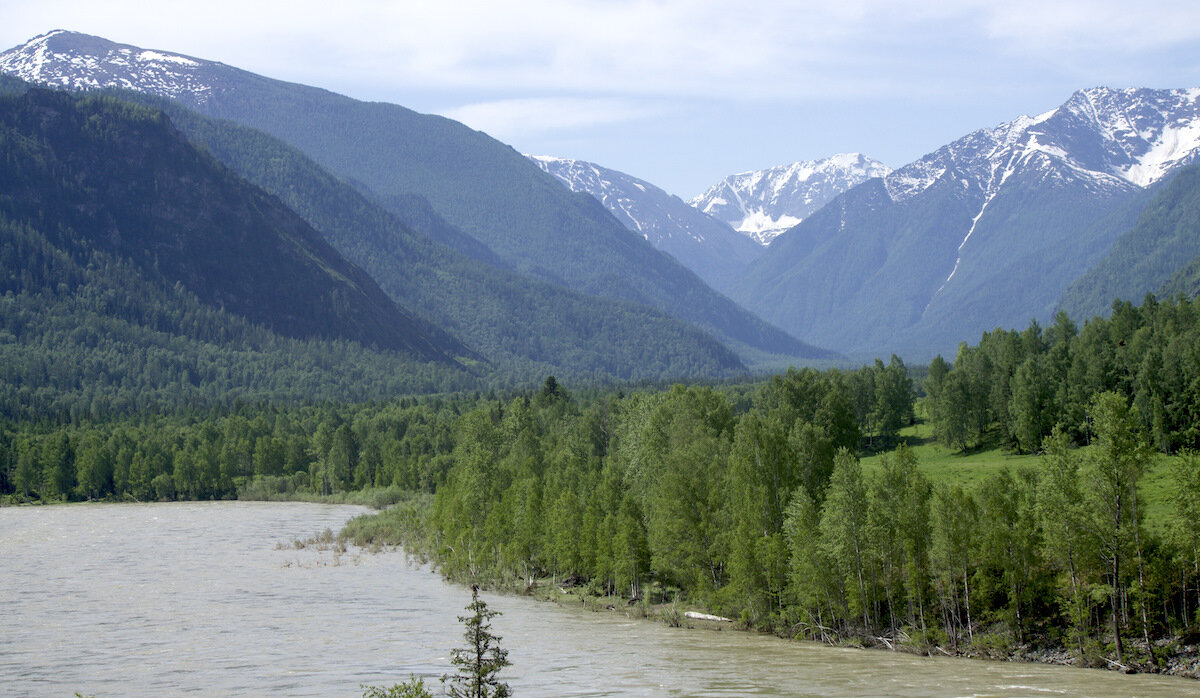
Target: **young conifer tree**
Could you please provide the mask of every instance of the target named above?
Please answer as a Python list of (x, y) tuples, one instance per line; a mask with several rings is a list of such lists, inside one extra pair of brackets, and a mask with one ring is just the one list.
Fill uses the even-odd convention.
[(471, 614), (458, 618), (465, 626), (464, 638), (468, 647), (452, 649), (451, 663), (457, 668), (457, 674), (443, 676), (442, 681), (449, 684), (448, 693), (455, 698), (506, 698), (512, 695), (509, 686), (496, 678), (499, 671), (510, 664), (507, 658), (507, 651), (499, 646), (500, 637), (490, 633), (491, 619), (501, 613), (489, 609), (484, 601), (479, 598), (477, 585), (472, 585), (472, 602), (467, 607)]

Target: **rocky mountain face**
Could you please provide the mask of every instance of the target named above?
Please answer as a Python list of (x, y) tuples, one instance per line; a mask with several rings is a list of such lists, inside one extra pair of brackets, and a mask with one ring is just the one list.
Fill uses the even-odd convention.
[(623, 224), (659, 249), (670, 254), (717, 290), (726, 291), (739, 276), (744, 267), (761, 253), (761, 247), (745, 236), (737, 233), (728, 225), (690, 206), (677, 197), (650, 183), (627, 174), (588, 162), (548, 156), (529, 156), (537, 165), (574, 191), (587, 193), (597, 199)]
[(768, 169), (731, 175), (690, 201), (693, 207), (728, 224), (736, 230), (762, 245), (767, 245), (781, 233), (795, 226), (838, 195), (869, 179), (887, 175), (891, 170), (884, 164), (858, 153), (850, 153), (819, 160), (798, 162)]
[(204, 114), (261, 130), (290, 144), (339, 177), (354, 183), (387, 207), (401, 195), (416, 194), (427, 200), (438, 214), (458, 230), (486, 245), (506, 264), (522, 274), (594, 296), (647, 305), (712, 333), (729, 344), (754, 351), (797, 356), (825, 355), (768, 324), (708, 287), (694, 273), (628, 230), (592, 198), (573, 193), (508, 146), (456, 122), (388, 104), (361, 102), (316, 88), (276, 81), (212, 61), (113, 43), (100, 38), (67, 32), (51, 32), (0, 54), (0, 70), (35, 83), (71, 89), (122, 88), (169, 98)]
[(1119, 235), (1135, 223), (1149, 188), (1200, 155), (1200, 90), (1094, 89), (1079, 91), (1057, 109), (972, 133), (880, 179), (869, 180), (840, 196), (776, 240), (750, 268), (734, 297), (772, 321), (825, 345), (852, 352), (900, 351), (916, 356), (952, 352), (956, 343), (998, 326), (1022, 327), (1032, 319), (1048, 320), (1066, 287), (1103, 257)]

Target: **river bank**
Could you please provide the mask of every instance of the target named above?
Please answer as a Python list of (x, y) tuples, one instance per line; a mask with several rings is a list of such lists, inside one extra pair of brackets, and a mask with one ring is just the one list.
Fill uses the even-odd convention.
[[(1002, 624), (975, 628), (969, 644), (919, 644), (903, 633), (894, 638), (859, 632), (841, 633), (826, 629), (821, 644), (831, 647), (869, 649), (927, 656), (941, 656), (1007, 662), (1021, 662), (1109, 670), (1124, 673), (1158, 674), (1200, 680), (1200, 638), (1195, 635), (1154, 639), (1150, 649), (1143, 640), (1126, 639), (1128, 658), (1122, 665), (1105, 658), (1098, 647), (1091, 647), (1089, 656), (1081, 658), (1078, 653), (1061, 646), (1017, 645)], [(595, 594), (584, 580), (543, 577), (530, 580), (479, 580), (449, 579), (460, 584), (474, 582), (503, 594), (530, 597), (541, 601), (634, 619), (660, 623), (672, 627), (720, 632), (735, 631), (774, 636), (787, 640), (806, 640), (793, 628), (791, 633), (762, 631), (737, 620), (717, 621), (686, 617), (688, 612), (710, 614), (711, 609), (677, 600), (667, 600), (661, 591), (647, 592), (638, 602), (619, 595)], [(376, 550), (382, 547), (402, 548), (436, 568), (436, 557), (423, 535), (423, 517), (429, 502), (418, 499), (387, 509), (385, 515), (369, 514), (350, 520), (338, 535), (338, 539)]]
[[(1105, 658), (1103, 648), (1093, 645), (1085, 658), (1063, 646), (1018, 644), (1001, 622), (974, 628), (970, 644), (919, 644), (903, 633), (891, 638), (862, 632), (841, 633), (824, 628), (822, 646), (869, 649), (919, 655), (1068, 666), (1085, 669), (1104, 669), (1124, 673), (1157, 674), (1200, 680), (1200, 635), (1154, 639), (1149, 649), (1144, 641), (1126, 637), (1127, 662), (1120, 664)], [(804, 639), (794, 627), (791, 632), (766, 632), (736, 620), (716, 621), (687, 618), (687, 611), (708, 614), (712, 609), (674, 599), (668, 601), (661, 589), (647, 590), (637, 603), (623, 596), (597, 594), (584, 578), (561, 580), (550, 577), (530, 579), (449, 579), (458, 584), (476, 583), (500, 593), (523, 596), (561, 605), (577, 606), (598, 613), (618, 614), (627, 618), (662, 623), (672, 627), (718, 631), (735, 630), (793, 640)], [(430, 498), (417, 498), (377, 513), (351, 519), (337, 537), (365, 547), (400, 546), (436, 569), (436, 552), (429, 544), (425, 529)]]
[[(1193, 638), (1164, 638), (1154, 641), (1153, 652), (1148, 652), (1143, 640), (1126, 640), (1127, 649), (1138, 655), (1155, 657), (1156, 663), (1132, 661), (1122, 666), (1098, 657), (1091, 661), (1081, 660), (1077, 654), (1063, 647), (1038, 648), (1029, 645), (1007, 648), (1003, 646), (1003, 633), (981, 630), (977, 634), (975, 643), (953, 647), (916, 645), (904, 634), (894, 638), (862, 634), (830, 635), (826, 645), (833, 647), (896, 652), (922, 656), (941, 656), (1004, 662), (1022, 662), (1114, 671), (1129, 674), (1138, 673), (1157, 674), (1200, 680), (1200, 644)], [(628, 618), (660, 623), (677, 628), (715, 632), (744, 632), (775, 636), (783, 640), (812, 642), (783, 634), (756, 630), (734, 620), (709, 620), (687, 616), (688, 612), (710, 614), (709, 610), (697, 605), (672, 602), (632, 602), (625, 597), (588, 594), (583, 586), (564, 586), (549, 578), (542, 578), (529, 585), (513, 584), (492, 586), (494, 590), (504, 593), (528, 596), (543, 602), (580, 607), (598, 613), (619, 614)]]

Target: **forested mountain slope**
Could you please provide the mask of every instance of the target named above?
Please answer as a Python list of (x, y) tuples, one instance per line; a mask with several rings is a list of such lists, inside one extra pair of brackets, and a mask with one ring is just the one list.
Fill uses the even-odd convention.
[(341, 258), (317, 233), (274, 198), (243, 181), (206, 154), (196, 151), (161, 113), (106, 97), (81, 99), (63, 93), (31, 90), (4, 80), (0, 97), (0, 417), (103, 418), (113, 414), (167, 408), (199, 408), (249, 401), (365, 400), (405, 394), (478, 388), (482, 383), (454, 360), (474, 354), (455, 339), (397, 307), (366, 274)]
[[(503, 384), (539, 381), (550, 372), (564, 379), (598, 381), (710, 377), (744, 369), (736, 355), (700, 329), (641, 305), (587, 296), (547, 282), (534, 280), (497, 265), (491, 252), (440, 218), (422, 198), (411, 195), (396, 198), (389, 212), (278, 139), (249, 128), (202, 116), (176, 103), (143, 94), (121, 91), (113, 94), (163, 109), (187, 136), (250, 181), (275, 194), (325, 236), (335, 248), (368, 271), (393, 298), (461, 336), (490, 362), (492, 382)], [(434, 240), (460, 239), (454, 250)]]
[(1158, 295), (1163, 298), (1169, 298), (1179, 295), (1194, 299), (1200, 296), (1200, 253), (1177, 270), (1158, 290)]
[(56, 248), (84, 264), (95, 251), (133, 263), (143, 275), (167, 284), (179, 284), (206, 304), (224, 309), (287, 336), (349, 339), (381, 348), (405, 351), (420, 359), (446, 361), (472, 352), (453, 337), (395, 305), (368, 275), (342, 258), (317, 232), (275, 198), (241, 180), (214, 159), (196, 150), (162, 114), (110, 98), (79, 98), (63, 93), (36, 89), (19, 96), (0, 97), (0, 149), (0, 212), (10, 224), (27, 226), (41, 233)]
[(1114, 299), (1139, 301), (1148, 293), (1186, 291), (1185, 287), (1175, 288), (1168, 283), (1200, 254), (1200, 166), (1193, 165), (1183, 169), (1155, 188), (1153, 198), (1142, 209), (1135, 225), (1119, 237), (1107, 255), (1094, 267), (1074, 282), (1063, 295), (1059, 307), (1078, 321), (1110, 313)]
[(207, 115), (225, 118), (270, 133), (293, 145), (338, 176), (360, 183), (387, 205), (396, 195), (417, 194), (429, 200), (438, 214), (470, 236), (479, 239), (519, 271), (588, 294), (646, 304), (756, 350), (800, 356), (822, 355), (710, 289), (687, 269), (624, 228), (602, 206), (586, 195), (572, 194), (512, 148), (449, 119), (417, 113), (396, 105), (362, 102), (315, 88), (275, 81), (218, 63), (115, 44), (101, 38), (66, 32), (51, 32), (0, 55), (0, 69), (33, 82), (77, 89), (117, 87), (168, 97)]

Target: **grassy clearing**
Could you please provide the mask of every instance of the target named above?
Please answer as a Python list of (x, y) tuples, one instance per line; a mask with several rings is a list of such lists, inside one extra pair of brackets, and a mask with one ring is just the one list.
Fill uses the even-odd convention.
[[(967, 488), (977, 487), (988, 478), (1006, 468), (1040, 467), (1041, 456), (1010, 453), (1001, 448), (982, 449), (965, 453), (942, 445), (933, 439), (931, 427), (923, 422), (900, 431), (902, 437), (918, 458), (918, 468), (931, 483), (959, 484)], [(1145, 506), (1144, 519), (1146, 526), (1155, 533), (1165, 535), (1173, 505), (1174, 485), (1170, 476), (1170, 464), (1177, 457), (1159, 454), (1144, 474), (1139, 485)], [(864, 474), (876, 474), (886, 452), (862, 458)]]
[[(934, 440), (931, 425), (919, 423), (901, 431), (901, 436), (918, 458), (918, 468), (926, 478), (935, 484), (941, 482), (961, 484), (965, 487), (973, 487), (1007, 467), (1014, 469), (1024, 466), (1036, 466), (1040, 460), (1036, 456), (1012, 454), (997, 448), (964, 453), (945, 446)], [(884, 454), (868, 456), (862, 460), (864, 472), (872, 474), (878, 471), (880, 461)]]

